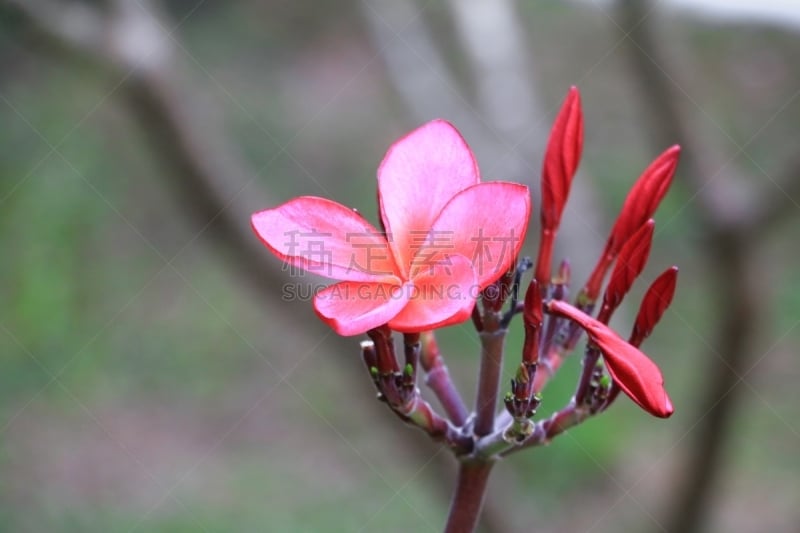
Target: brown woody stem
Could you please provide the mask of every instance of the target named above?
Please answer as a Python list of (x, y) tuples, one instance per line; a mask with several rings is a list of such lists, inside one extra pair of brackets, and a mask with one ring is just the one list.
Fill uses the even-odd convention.
[[(553, 438), (578, 425), (584, 421), (592, 415), (588, 409), (576, 406), (574, 402), (555, 413), (548, 419), (537, 422), (531, 436), (520, 445), (509, 444), (508, 449), (499, 454), (504, 457), (522, 449), (543, 445), (549, 443)], [(477, 447), (476, 454), (483, 448), (479, 440)]]
[(507, 330), (498, 327), (498, 319), (493, 313), (484, 318), (486, 329), (480, 333), (481, 347), (481, 356), (480, 371), (476, 404), (476, 416), (474, 432), (479, 438), (493, 432), (494, 426), (500, 375), (501, 374), (504, 344)]
[(483, 461), (465, 461), (460, 464), (456, 488), (451, 504), (447, 522), (444, 529), (444, 533), (469, 533), (474, 531), (478, 522), (486, 491), (489, 476), (494, 463)]
[(434, 441), (443, 442), (454, 451), (456, 455), (470, 454), (474, 447), (474, 442), (471, 437), (461, 432), (448, 421), (435, 412), (431, 406), (417, 393), (405, 409), (395, 409), (396, 413), (406, 422), (419, 428), (428, 434)]

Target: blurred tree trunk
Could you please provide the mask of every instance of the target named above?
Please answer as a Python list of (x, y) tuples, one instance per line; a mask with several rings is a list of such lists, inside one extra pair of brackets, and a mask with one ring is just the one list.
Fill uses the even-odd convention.
[[(741, 404), (742, 380), (754, 352), (761, 317), (765, 316), (769, 304), (759, 287), (759, 269), (751, 259), (756, 235), (760, 241), (775, 223), (796, 212), (783, 196), (786, 191), (796, 192), (798, 187), (796, 177), (778, 186), (780, 194), (773, 197), (750, 197), (749, 204), (735, 206), (724, 201), (731, 196), (721, 189), (736, 186), (736, 182), (714, 180), (717, 166), (711, 164), (723, 160), (708, 150), (687, 126), (681, 97), (676, 92), (675, 79), (680, 79), (660, 50), (653, 28), (650, 2), (635, 0), (617, 0), (617, 11), (621, 22), (618, 29), (625, 34), (632, 81), (637, 84), (654, 143), (662, 147), (677, 141), (684, 147), (678, 175), (692, 194), (697, 194), (695, 216), (702, 224), (703, 244), (698, 251), (715, 285), (707, 290), (713, 299), (713, 328), (709, 355), (696, 359), (705, 361), (703, 387), (696, 413), (698, 421), (691, 431), (691, 444), (677, 484), (672, 490), (665, 521), (668, 531), (686, 533), (705, 531), (715, 489), (724, 464), (726, 446), (730, 440), (737, 408)], [(792, 165), (787, 173), (790, 178), (798, 165)], [(702, 147), (704, 156), (697, 154)]]

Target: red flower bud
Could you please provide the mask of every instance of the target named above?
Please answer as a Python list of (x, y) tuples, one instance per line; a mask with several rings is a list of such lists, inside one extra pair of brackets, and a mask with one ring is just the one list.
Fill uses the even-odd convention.
[(547, 305), (547, 309), (551, 313), (567, 317), (582, 327), (587, 333), (592, 343), (596, 344), (603, 356), (610, 375), (623, 391), (638, 405), (652, 415), (663, 418), (669, 417), (673, 412), (673, 407), (664, 387), (663, 377), (657, 365), (634, 346), (622, 339), (610, 328), (571, 305), (562, 301), (551, 300)]
[(549, 282), (551, 259), (554, 240), (569, 192), (570, 186), (580, 160), (583, 141), (583, 120), (579, 90), (573, 86), (569, 91), (552, 128), (544, 158), (542, 184), (541, 237), (535, 277), (543, 287)]
[(652, 284), (646, 293), (636, 318), (630, 340), (631, 344), (638, 346), (648, 337), (670, 304), (673, 298), (677, 280), (678, 266), (673, 266), (661, 274)]
[(654, 220), (650, 219), (635, 233), (631, 237), (622, 248), (613, 270), (604, 296), (603, 305), (598, 317), (599, 321), (607, 324), (614, 310), (618, 307), (636, 279), (642, 272), (646, 264), (651, 247), (654, 229)]
[(542, 296), (538, 281), (533, 279), (529, 285), (525, 295), (523, 317), (526, 325), (531, 325), (537, 328), (541, 326), (543, 320), (542, 303)]
[(523, 310), (523, 318), (525, 329), (525, 334), (522, 353), (522, 360), (526, 363), (537, 363), (539, 355), (539, 341), (541, 329), (543, 321), (542, 298), (541, 290), (539, 284), (536, 279), (532, 279), (526, 293)]
[(676, 169), (680, 153), (680, 148), (677, 144), (666, 150), (653, 161), (642, 174), (630, 191), (625, 200), (607, 243), (607, 253), (616, 256), (621, 248), (634, 232), (652, 216), (668, 190)]
[(544, 158), (542, 185), (542, 206), (541, 217), (543, 229), (557, 230), (573, 177), (576, 171), (581, 155), (583, 140), (583, 121), (579, 90), (573, 86), (569, 91), (552, 128)]
[(609, 267), (631, 235), (639, 229), (654, 213), (669, 188), (676, 169), (680, 153), (679, 145), (674, 145), (657, 157), (645, 170), (629, 192), (599, 260), (584, 290), (588, 298), (593, 301), (599, 292), (602, 281)]

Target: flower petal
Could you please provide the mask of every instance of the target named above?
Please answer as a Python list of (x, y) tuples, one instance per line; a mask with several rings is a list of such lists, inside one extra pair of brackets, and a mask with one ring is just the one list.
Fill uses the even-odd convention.
[(420, 249), (412, 262), (412, 276), (416, 268), (425, 268), (428, 263), (437, 261), (441, 257), (459, 253), (471, 260), (481, 289), (487, 286), (508, 270), (516, 258), (523, 243), (531, 210), (529, 189), (523, 185), (505, 182), (490, 182), (475, 185), (457, 194), (447, 205), (433, 224), (424, 248)]
[(340, 335), (349, 336), (360, 334), (389, 322), (407, 303), (411, 284), (402, 285), (398, 278), (396, 283), (366, 283), (347, 281), (335, 284), (319, 292), (314, 299), (314, 308), (319, 317)]
[(608, 370), (614, 380), (625, 393), (638, 405), (652, 415), (663, 418), (669, 417), (673, 412), (673, 407), (665, 389), (663, 377), (657, 365), (638, 349), (622, 339), (610, 328), (566, 302), (553, 300), (548, 303), (548, 310), (553, 313), (567, 317), (580, 325), (602, 352)]
[(662, 418), (668, 418), (674, 411), (670, 398), (663, 386), (664, 382), (663, 377), (658, 366), (637, 348), (626, 342), (614, 334), (613, 338), (606, 339), (603, 344), (598, 343), (605, 359), (607, 369), (612, 378), (627, 395), (640, 407), (655, 416)]
[(469, 318), (478, 295), (478, 286), (471, 262), (465, 256), (452, 255), (419, 271), (412, 280), (413, 286), (407, 306), (388, 324), (392, 329), (403, 332), (417, 332), (463, 322)]
[(416, 129), (394, 143), (387, 152), (378, 170), (378, 189), (381, 216), (397, 265), (405, 278), (409, 272), (411, 260), (424, 240), (430, 227), (445, 205), (455, 194), (480, 181), (478, 168), (472, 152), (464, 139), (451, 124), (443, 120), (434, 120)]
[(333, 201), (322, 198), (305, 196), (294, 199), (275, 208), (253, 214), (251, 218), (252, 228), (265, 245), (276, 255), (287, 263), (328, 278), (355, 281), (377, 281), (396, 274), (396, 268), (385, 238), (381, 232), (353, 210)]

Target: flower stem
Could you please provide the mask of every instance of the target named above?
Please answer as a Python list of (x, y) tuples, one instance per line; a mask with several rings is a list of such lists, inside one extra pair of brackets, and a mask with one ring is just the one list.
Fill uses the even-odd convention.
[(503, 329), (487, 329), (480, 333), (480, 338), (482, 347), (479, 379), (476, 406), (476, 415), (474, 433), (479, 437), (490, 434), (494, 429), (496, 407), (502, 363), (504, 343), (507, 330)]
[(577, 405), (583, 405), (586, 401), (595, 367), (600, 357), (599, 348), (589, 343), (586, 349), (583, 360), (581, 375), (574, 397)]
[(451, 505), (444, 533), (469, 533), (474, 531), (477, 526), (485, 496), (489, 476), (494, 463), (490, 461), (465, 461), (460, 464), (456, 488)]
[(451, 421), (458, 426), (463, 426), (468, 417), (468, 410), (459, 392), (451, 380), (447, 367), (439, 350), (434, 333), (430, 330), (421, 334), (421, 343), (422, 347), (420, 361), (426, 373), (426, 383), (436, 396)]
[[(493, 451), (503, 457), (527, 448), (548, 444), (553, 438), (582, 423), (594, 415), (586, 408), (577, 406), (573, 401), (564, 408), (554, 413), (547, 419), (538, 421), (530, 437), (522, 445), (510, 446), (502, 452), (497, 447)], [(486, 442), (478, 441), (476, 453), (483, 453), (483, 448), (497, 444), (486, 438)]]
[(437, 414), (432, 408), (417, 392), (410, 403), (403, 409), (393, 408), (394, 412), (404, 421), (426, 432), (434, 441), (443, 442), (457, 455), (464, 455), (472, 452), (474, 448), (474, 442), (472, 438), (462, 432), (446, 419)]

